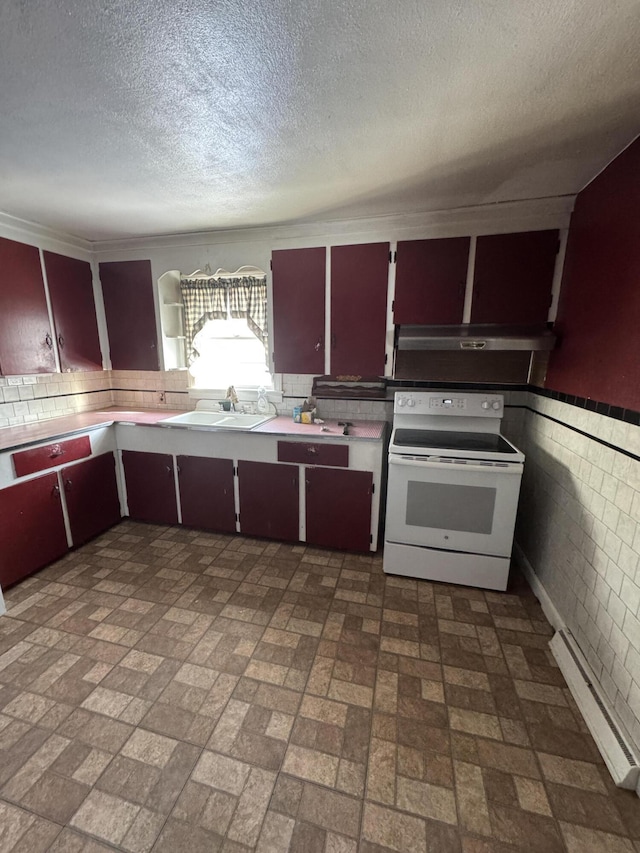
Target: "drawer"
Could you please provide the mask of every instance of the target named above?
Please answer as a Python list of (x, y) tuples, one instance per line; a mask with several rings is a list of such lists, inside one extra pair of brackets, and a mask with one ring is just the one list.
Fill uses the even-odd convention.
[(91, 444), (88, 436), (83, 436), (78, 438), (70, 439), (35, 448), (17, 452), (12, 455), (16, 476), (20, 477), (86, 457), (91, 456)]
[(283, 462), (348, 468), (349, 464), (349, 449), (348, 445), (329, 444), (324, 442), (292, 442), (278, 441), (278, 461)]

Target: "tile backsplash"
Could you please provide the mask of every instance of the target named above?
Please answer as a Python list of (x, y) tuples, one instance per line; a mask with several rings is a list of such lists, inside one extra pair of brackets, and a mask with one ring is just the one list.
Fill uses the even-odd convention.
[(113, 404), (110, 371), (96, 371), (94, 372), (43, 374), (22, 376), (0, 377), (0, 427), (14, 426), (36, 422), (54, 417), (99, 409)]
[(527, 404), (509, 436), (522, 448), (526, 455), (516, 539), (565, 624), (573, 634), (613, 708), (636, 744), (640, 746), (640, 427), (529, 392)]

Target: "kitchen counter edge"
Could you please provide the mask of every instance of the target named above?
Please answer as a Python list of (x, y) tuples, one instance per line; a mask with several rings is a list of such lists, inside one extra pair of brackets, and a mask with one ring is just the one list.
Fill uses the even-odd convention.
[(354, 429), (364, 429), (372, 434), (364, 436), (353, 434), (344, 436), (336, 421), (325, 421), (328, 431), (322, 432), (319, 425), (296, 424), (288, 416), (280, 416), (252, 430), (222, 429), (212, 429), (189, 426), (170, 426), (158, 423), (166, 418), (183, 413), (177, 410), (137, 409), (122, 409), (115, 407), (63, 416), (42, 421), (0, 429), (0, 452), (5, 452), (80, 433), (119, 424), (139, 425), (199, 432), (208, 431), (229, 434), (255, 435), (300, 438), (305, 440), (380, 441), (384, 439), (388, 426), (387, 421), (353, 421)]

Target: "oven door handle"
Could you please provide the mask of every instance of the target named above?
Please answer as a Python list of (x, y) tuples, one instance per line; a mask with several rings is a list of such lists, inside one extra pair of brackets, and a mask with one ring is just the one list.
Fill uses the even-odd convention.
[(507, 463), (475, 464), (460, 460), (453, 460), (449, 462), (437, 461), (432, 458), (426, 457), (389, 455), (389, 464), (414, 468), (419, 467), (444, 470), (456, 471), (460, 473), (467, 472), (475, 472), (505, 474), (521, 474), (523, 469), (522, 463)]

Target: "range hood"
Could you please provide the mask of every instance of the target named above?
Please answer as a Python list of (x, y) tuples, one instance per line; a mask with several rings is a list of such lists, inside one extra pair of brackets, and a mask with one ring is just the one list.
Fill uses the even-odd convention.
[(557, 336), (545, 324), (536, 326), (514, 326), (491, 324), (464, 324), (452, 326), (403, 325), (398, 327), (396, 343), (399, 350), (446, 350), (469, 351), (548, 351), (554, 348)]

